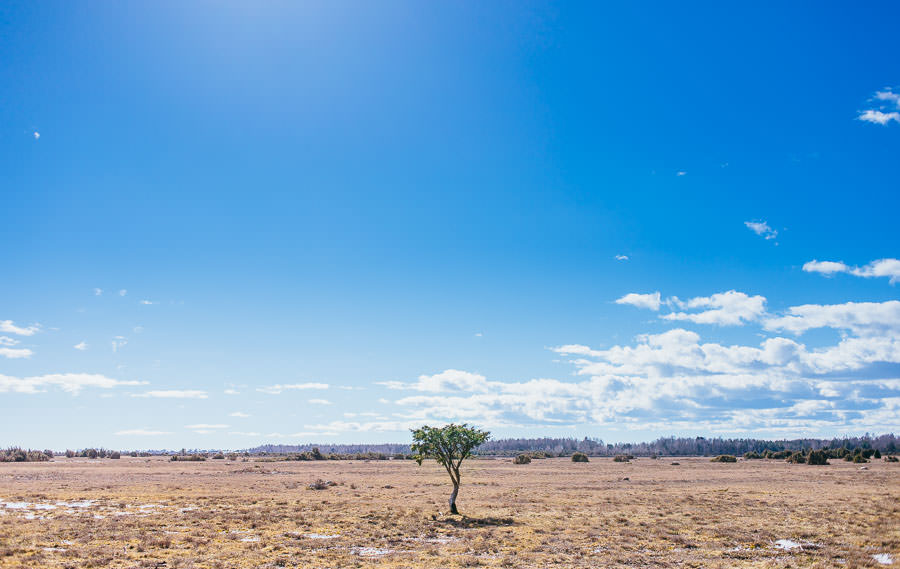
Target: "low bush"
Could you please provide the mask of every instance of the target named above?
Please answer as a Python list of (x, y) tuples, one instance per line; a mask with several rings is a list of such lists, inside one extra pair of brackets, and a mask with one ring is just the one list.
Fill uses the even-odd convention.
[(900, 458), (899, 460), (898, 457), (894, 456), (884, 456), (883, 459), (886, 462), (891, 462), (895, 463), (900, 462)]
[(807, 463), (811, 465), (828, 465), (828, 453), (823, 450), (814, 450), (809, 453), (807, 459)]
[(764, 456), (757, 452), (753, 451), (750, 451), (743, 454), (743, 458), (746, 459), (762, 459), (765, 457)]
[(571, 458), (572, 462), (589, 462), (588, 456), (584, 453), (582, 452), (577, 452), (573, 453)]
[(853, 463), (868, 463), (869, 461), (868, 459), (863, 456), (864, 455), (858, 454), (860, 455), (853, 455), (852, 460)]
[(632, 455), (616, 455), (613, 460), (615, 462), (628, 462), (635, 457)]
[(198, 454), (192, 454), (190, 455), (172, 455), (169, 461), (204, 461), (207, 459), (206, 456)]
[(38, 450), (24, 449), (17, 447), (10, 447), (4, 450), (0, 449), (0, 462), (41, 462), (49, 460), (52, 457), (43, 452)]
[(710, 460), (713, 462), (733, 463), (737, 462), (737, 458), (732, 455), (720, 455)]
[(108, 454), (108, 458), (113, 459), (120, 459), (122, 454), (118, 451), (114, 451)]
[(518, 465), (525, 464), (529, 464), (532, 460), (531, 456), (527, 454), (519, 454), (513, 459), (513, 463)]
[(225, 457), (223, 453), (219, 452), (215, 454), (211, 457), (211, 458), (215, 460), (224, 460)]
[(794, 464), (801, 464), (806, 462), (806, 458), (800, 450), (791, 454), (786, 460), (786, 462)]
[(309, 485), (309, 489), (318, 490), (322, 490), (338, 485), (334, 482), (330, 481), (321, 479), (317, 479), (315, 482)]

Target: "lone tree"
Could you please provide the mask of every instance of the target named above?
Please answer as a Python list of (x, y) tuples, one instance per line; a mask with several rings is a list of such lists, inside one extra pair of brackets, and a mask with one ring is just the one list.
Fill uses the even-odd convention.
[(449, 501), (451, 514), (459, 514), (456, 504), (460, 483), (460, 466), (463, 460), (471, 456), (472, 451), (489, 439), (490, 433), (464, 424), (450, 424), (443, 427), (431, 427), (426, 425), (412, 430), (414, 442), (411, 446), (415, 459), (420, 466), (425, 458), (433, 458), (445, 468), (450, 476), (453, 485), (453, 489)]

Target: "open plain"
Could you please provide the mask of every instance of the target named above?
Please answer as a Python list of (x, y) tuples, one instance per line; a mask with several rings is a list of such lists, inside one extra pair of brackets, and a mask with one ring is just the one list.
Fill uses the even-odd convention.
[[(865, 467), (840, 461), (820, 467), (769, 460), (711, 463), (708, 458), (638, 459), (630, 463), (615, 463), (608, 457), (580, 464), (559, 457), (516, 466), (507, 459), (473, 459), (464, 464), (459, 505), (464, 517), (447, 516), (446, 500), (450, 487), (447, 473), (433, 462), (418, 467), (412, 460), (281, 462), (249, 459), (170, 462), (163, 457), (116, 460), (56, 459), (52, 462), (0, 464), (0, 568), (104, 568), (447, 567), (876, 567), (900, 563), (900, 466), (875, 460)], [(320, 478), (337, 484), (318, 491), (308, 486)]]

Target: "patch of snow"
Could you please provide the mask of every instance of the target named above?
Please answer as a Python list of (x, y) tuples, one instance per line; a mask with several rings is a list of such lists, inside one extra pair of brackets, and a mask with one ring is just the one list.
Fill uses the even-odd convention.
[(872, 557), (876, 562), (882, 565), (889, 565), (893, 564), (893, 558), (891, 554), (887, 553), (882, 553), (878, 554), (873, 554)]
[(775, 547), (782, 550), (791, 551), (795, 549), (802, 549), (801, 543), (788, 539), (782, 539), (775, 542)]
[(260, 538), (256, 536), (249, 536), (251, 537), (246, 537), (241, 539), (240, 541), (243, 542), (259, 542)]
[(326, 534), (310, 533), (303, 536), (310, 539), (333, 539), (341, 537), (339, 534)]
[(373, 547), (357, 547), (352, 550), (352, 553), (357, 555), (361, 557), (377, 557), (387, 555), (395, 552), (395, 550)]

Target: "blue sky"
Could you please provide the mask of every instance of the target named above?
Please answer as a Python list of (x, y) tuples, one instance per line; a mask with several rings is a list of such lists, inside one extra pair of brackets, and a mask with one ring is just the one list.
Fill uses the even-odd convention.
[(894, 37), (895, 4), (794, 3), (761, 9), (758, 4), (584, 3), (224, 3), (88, 4), (21, 2), (0, 6), (0, 443), (40, 447), (241, 448), (262, 443), (407, 441), (409, 426), (447, 421), (473, 421), (500, 436), (589, 436), (625, 442), (669, 435), (785, 437), (900, 431), (900, 234), (896, 217), (900, 207), (900, 82)]

